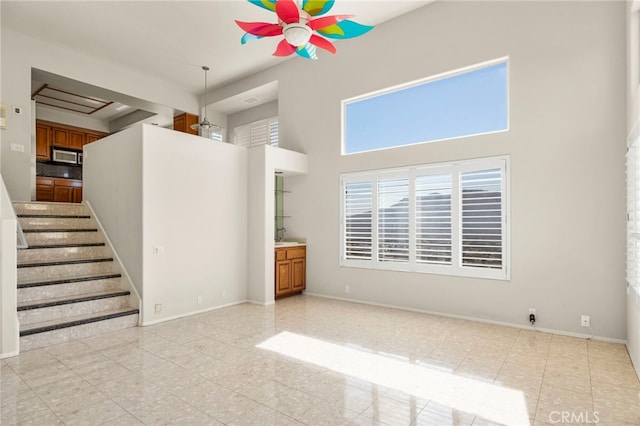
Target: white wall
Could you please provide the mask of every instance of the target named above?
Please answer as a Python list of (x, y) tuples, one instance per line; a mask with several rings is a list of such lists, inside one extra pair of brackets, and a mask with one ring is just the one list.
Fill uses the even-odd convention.
[[(2, 62), (1, 83), (4, 89), (2, 102), (10, 106), (22, 106), (24, 113), (20, 116), (11, 115), (11, 127), (4, 131), (2, 142), (2, 172), (11, 198), (16, 201), (27, 201), (31, 199), (31, 159), (35, 157), (30, 144), (32, 129), (30, 122), (31, 111), (31, 69), (35, 68), (148, 101), (186, 111), (198, 111), (198, 98), (180, 87), (152, 76), (142, 74), (136, 71), (75, 52), (62, 47), (28, 37), (4, 28), (2, 32), (1, 48)], [(10, 143), (24, 144), (25, 151), (20, 153), (10, 151)]]
[[(149, 125), (137, 125), (131, 128), (85, 146), (84, 185), (85, 197), (94, 208), (143, 301), (142, 323), (147, 324), (247, 300), (247, 149)], [(155, 313), (155, 304), (162, 304), (162, 312)], [(154, 254), (157, 246), (160, 254)]]
[(114, 134), (85, 146), (83, 164), (83, 198), (91, 204), (131, 278), (133, 283), (141, 297), (143, 296), (143, 256), (142, 252), (143, 236), (143, 179), (142, 126), (135, 126), (127, 130)]
[(36, 107), (36, 116), (39, 120), (43, 120), (88, 129), (109, 133), (109, 126), (108, 122), (96, 119), (89, 116), (83, 116), (63, 111), (63, 110), (45, 107), (38, 105)]
[[(309, 175), (291, 179), (287, 214), (297, 219), (286, 226), (291, 233), (308, 236), (307, 290), (312, 293), (528, 326), (528, 307), (537, 308), (538, 327), (578, 334), (589, 334), (579, 324), (580, 314), (590, 314), (594, 336), (625, 340), (625, 222), (624, 160), (625, 144), (625, 4), (621, 2), (437, 2), (381, 25), (363, 37), (338, 43), (336, 55), (322, 55), (318, 61), (292, 60), (218, 90), (221, 96), (231, 96), (277, 78), (281, 145), (309, 155)], [(489, 156), (511, 155), (511, 216), (512, 278), (510, 282), (339, 267), (339, 175), (343, 172)], [(503, 56), (510, 56), (510, 132), (350, 156), (340, 156), (341, 126), (340, 101), (354, 96)], [(308, 100), (301, 106), (300, 93)], [(319, 76), (311, 84), (308, 76)], [(348, 283), (352, 293), (343, 292)]]
[(280, 148), (276, 148), (266, 145), (262, 145), (248, 149), (248, 177), (249, 191), (248, 238), (249, 252), (248, 297), (251, 302), (261, 304), (272, 304), (275, 298), (274, 267), (274, 214), (275, 170), (281, 171), (290, 176), (306, 174), (308, 170), (308, 157), (304, 154)]
[(233, 133), (234, 129), (239, 126), (261, 120), (278, 116), (278, 101), (273, 101), (268, 103), (267, 103), (232, 114), (228, 115), (227, 119), (228, 131), (228, 137), (229, 141), (232, 141)]
[(17, 355), (19, 350), (19, 325), (17, 315), (17, 279), (16, 260), (17, 256), (16, 247), (16, 235), (17, 221), (3, 181), (0, 176), (0, 302), (0, 318), (2, 319), (0, 327), (0, 358)]
[[(144, 323), (152, 322), (247, 300), (247, 150), (240, 147), (174, 131), (145, 125), (143, 152), (143, 207)], [(154, 304), (163, 304), (161, 314), (154, 314)], [(154, 255), (154, 245), (163, 247), (159, 256)], [(198, 296), (202, 296), (202, 302), (198, 304)]]
[[(629, 135), (633, 134), (633, 130), (635, 126), (640, 126), (640, 111), (638, 104), (640, 81), (640, 14), (637, 9), (640, 9), (640, 1), (628, 2), (627, 15), (627, 130)], [(629, 292), (626, 302), (627, 324), (627, 348), (637, 373), (640, 377), (640, 297), (633, 292)]]

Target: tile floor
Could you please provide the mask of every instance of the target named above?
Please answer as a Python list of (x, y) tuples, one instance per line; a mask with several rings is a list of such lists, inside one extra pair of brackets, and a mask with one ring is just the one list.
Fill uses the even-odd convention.
[(299, 295), (267, 307), (245, 304), (144, 328), (134, 328), (28, 352), (1, 361), (1, 424), (195, 425), (424, 425), (563, 424), (640, 425), (640, 385), (624, 346), (461, 320)]

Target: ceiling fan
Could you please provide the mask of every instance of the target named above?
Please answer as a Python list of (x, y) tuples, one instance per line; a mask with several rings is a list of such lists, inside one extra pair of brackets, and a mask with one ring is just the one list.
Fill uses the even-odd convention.
[(234, 21), (242, 30), (246, 31), (241, 40), (242, 45), (252, 40), (263, 38), (283, 35), (284, 39), (280, 41), (273, 55), (278, 56), (288, 56), (295, 53), (302, 57), (309, 59), (317, 59), (316, 48), (320, 48), (335, 54), (336, 48), (329, 39), (343, 39), (356, 37), (364, 34), (371, 30), (373, 26), (363, 25), (350, 20), (353, 15), (338, 15), (322, 16), (332, 8), (335, 0), (302, 0), (301, 6), (295, 0), (247, 0), (253, 4), (276, 13), (279, 23)]

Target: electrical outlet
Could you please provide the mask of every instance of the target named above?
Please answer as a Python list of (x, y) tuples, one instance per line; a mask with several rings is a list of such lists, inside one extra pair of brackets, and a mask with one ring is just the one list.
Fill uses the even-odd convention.
[(590, 316), (586, 315), (582, 315), (581, 318), (581, 326), (584, 327), (590, 327)]
[(20, 144), (12, 143), (11, 146), (11, 151), (16, 152), (25, 152), (25, 148), (24, 145)]
[(202, 295), (198, 295), (197, 298), (197, 304), (202, 304), (203, 302), (203, 297)]
[(18, 115), (22, 115), (23, 112), (22, 107), (16, 106), (15, 105), (12, 109), (13, 114)]
[(534, 308), (529, 308), (529, 312), (530, 316), (531, 314), (536, 315), (536, 309)]
[(349, 294), (350, 292), (350, 285), (345, 285), (345, 289), (344, 290), (346, 294)]
[(155, 313), (158, 314), (162, 312), (162, 304), (155, 304)]
[(164, 247), (160, 245), (157, 245), (153, 247), (153, 253), (155, 256), (159, 256), (159, 255), (163, 254), (164, 250)]

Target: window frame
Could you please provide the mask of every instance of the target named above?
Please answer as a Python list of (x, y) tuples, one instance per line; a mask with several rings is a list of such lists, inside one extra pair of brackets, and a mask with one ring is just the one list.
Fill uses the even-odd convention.
[[(449, 71), (444, 72), (423, 78), (381, 89), (342, 100), (341, 105), (341, 156), (347, 156), (356, 155), (423, 144), (460, 139), (507, 132), (510, 130), (510, 56), (501, 57)], [(502, 63), (506, 64), (506, 127), (502, 129), (489, 131), (422, 141), (416, 142), (410, 142), (386, 147), (376, 148), (354, 152), (347, 152), (346, 127), (347, 129), (347, 105), (351, 103), (360, 101), (418, 86), (472, 72), (485, 68), (491, 67)]]
[[(340, 174), (340, 215), (339, 266), (345, 267), (410, 272), (510, 281), (511, 260), (510, 255), (510, 188), (509, 155), (475, 159), (401, 167)], [(462, 195), (461, 174), (467, 172), (494, 169), (501, 169), (501, 249), (502, 263), (501, 268), (493, 268), (462, 265), (462, 210), (461, 205)], [(416, 177), (424, 175), (440, 175), (451, 173), (451, 265), (445, 265), (417, 262), (416, 255), (417, 226), (416, 221)], [(409, 262), (380, 261), (379, 254), (378, 180), (388, 177), (409, 177)], [(371, 182), (371, 231), (371, 260), (347, 259), (346, 254), (346, 184)]]

